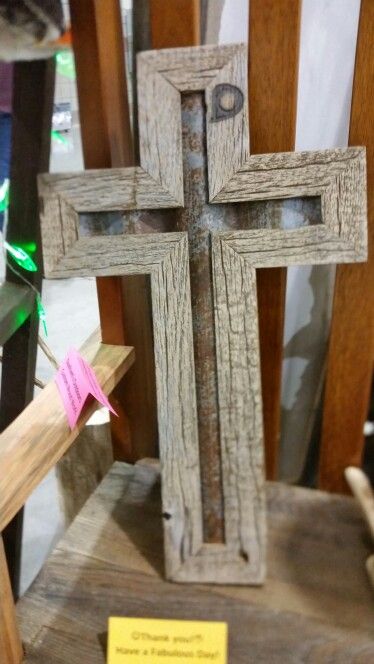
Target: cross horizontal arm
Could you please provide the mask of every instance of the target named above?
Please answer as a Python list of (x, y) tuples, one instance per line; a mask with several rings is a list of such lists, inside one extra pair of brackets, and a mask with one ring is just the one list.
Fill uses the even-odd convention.
[(39, 193), (44, 203), (52, 198), (62, 199), (78, 213), (83, 212), (112, 211), (112, 210), (125, 211), (129, 210), (178, 207), (183, 204), (183, 200), (177, 200), (145, 171), (140, 167), (104, 169), (84, 171), (80, 173), (69, 173), (57, 175), (47, 174), (39, 176)]
[(217, 195), (210, 202), (215, 203), (226, 203), (242, 201), (263, 200), (282, 198), (293, 198), (307, 196), (322, 196), (327, 187), (337, 184), (338, 179), (348, 171), (351, 171), (352, 187), (359, 186), (362, 193), (366, 194), (366, 152), (364, 147), (351, 147), (353, 148), (331, 149), (318, 151), (277, 153), (251, 156), (245, 161)]
[[(177, 247), (180, 242), (185, 241), (186, 233), (178, 233), (110, 236), (89, 238), (81, 238), (75, 241), (69, 252), (56, 262), (50, 257), (51, 267), (47, 273), (49, 278), (57, 278), (93, 276), (111, 276), (141, 274), (152, 274), (159, 269), (161, 264)], [(49, 258), (46, 250), (44, 258), (46, 264)]]
[(354, 262), (365, 261), (367, 256), (365, 244), (362, 245), (360, 253), (355, 249), (353, 244), (333, 233), (322, 225), (317, 225), (291, 230), (269, 229), (271, 230), (236, 231), (232, 233), (219, 233), (215, 236), (218, 238), (234, 251), (250, 262), (252, 266), (256, 268), (335, 263)]

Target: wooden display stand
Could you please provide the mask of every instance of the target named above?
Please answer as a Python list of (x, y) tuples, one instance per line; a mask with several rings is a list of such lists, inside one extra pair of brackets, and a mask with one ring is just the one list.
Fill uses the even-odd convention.
[[(374, 657), (372, 634), (372, 590), (365, 572), (365, 561), (371, 549), (361, 513), (353, 499), (272, 483), (267, 484), (268, 540), (268, 579), (262, 589), (227, 586), (184, 586), (165, 582), (164, 577), (160, 476), (157, 469), (145, 465), (129, 466), (117, 462), (86, 504), (50, 557), (36, 581), (14, 609), (2, 545), (0, 540), (0, 649), (2, 664), (82, 664), (103, 664), (106, 660), (106, 635), (108, 618), (114, 615), (224, 621), (229, 624), (229, 662), (235, 664), (248, 664), (249, 655), (254, 662), (285, 664), (291, 653), (295, 661), (303, 661), (306, 651), (311, 661), (355, 661), (364, 655), (366, 662)], [(0, 527), (4, 527), (37, 484), (73, 441), (92, 412), (94, 404), (86, 410), (73, 431), (69, 431), (56, 386), (52, 382), (0, 437)], [(103, 391), (108, 394), (132, 364), (134, 357), (131, 349), (98, 345), (91, 342), (83, 353), (94, 368)]]
[(359, 508), (351, 498), (333, 496), (320, 492), (271, 484), (267, 486), (269, 534), (268, 551), (268, 580), (262, 589), (227, 586), (188, 586), (168, 583), (164, 580), (162, 528), (159, 475), (151, 468), (116, 463), (101, 485), (89, 500), (52, 555), (35, 583), (16, 608), (26, 655), (25, 663), (68, 664), (103, 664), (106, 660), (106, 637), (108, 616), (123, 616), (226, 621), (229, 626), (229, 664), (269, 663), (302, 662), (307, 656), (312, 663), (370, 661), (374, 658), (372, 592), (364, 567), (370, 548)]
[[(0, 531), (3, 531), (21, 509), (33, 490), (69, 448), (97, 407), (97, 402), (93, 400), (88, 404), (73, 430), (69, 429), (62, 401), (55, 383), (51, 382), (12, 423), (0, 436)], [(134, 362), (134, 349), (118, 346), (107, 346), (90, 339), (81, 350), (82, 356), (92, 365), (103, 392), (108, 395)], [(22, 648), (16, 625), (13, 601), (2, 538), (0, 536), (0, 655), (2, 664), (17, 664), (22, 661)]]

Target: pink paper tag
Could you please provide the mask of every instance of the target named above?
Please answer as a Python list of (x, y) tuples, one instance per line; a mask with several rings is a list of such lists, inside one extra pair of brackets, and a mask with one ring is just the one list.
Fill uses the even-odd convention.
[(76, 350), (72, 348), (68, 352), (67, 356), (60, 366), (55, 378), (64, 406), (70, 428), (73, 429), (76, 424), (88, 398), (91, 395), (100, 403), (109, 409), (112, 413), (117, 414), (112, 407), (104, 393), (103, 393), (93, 370), (90, 366), (81, 356)]

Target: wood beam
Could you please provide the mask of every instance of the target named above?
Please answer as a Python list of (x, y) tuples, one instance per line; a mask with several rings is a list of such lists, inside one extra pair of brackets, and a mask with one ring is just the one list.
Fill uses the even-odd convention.
[[(35, 243), (36, 249), (33, 259), (39, 267), (39, 271), (27, 273), (27, 278), (40, 292), (42, 280), (38, 196), (36, 180), (38, 173), (48, 171), (49, 165), (51, 125), (54, 93), (54, 61), (19, 62), (15, 64), (14, 77), (12, 144), (9, 217), (7, 240), (18, 245)], [(39, 321), (35, 310), (8, 340), (3, 347), (0, 411), (0, 431), (7, 427), (23, 410), (31, 400), (33, 395)], [(3, 534), (3, 538), (14, 596), (18, 597), (22, 536), (23, 512), (21, 511), (9, 525)], [(13, 271), (7, 268), (6, 281), (23, 286), (24, 282)]]
[[(71, 431), (68, 424), (65, 410), (56, 384), (53, 379), (0, 436), (0, 530), (8, 524), (13, 516), (23, 505), (33, 490), (69, 448), (97, 407), (97, 401), (93, 399), (86, 405), (75, 427)], [(94, 341), (88, 341), (81, 350), (81, 354), (92, 367), (104, 394), (109, 395), (119, 381), (133, 364), (135, 356), (134, 349), (129, 347), (105, 345)]]
[[(144, 47), (148, 39), (150, 40), (149, 46), (154, 49), (173, 48), (179, 47), (196, 46), (200, 45), (201, 41), (200, 32), (200, 0), (181, 0), (177, 2), (165, 2), (162, 0), (142, 0), (142, 4), (148, 3), (148, 10), (141, 22), (138, 17), (138, 31), (143, 24), (142, 38), (137, 41)], [(150, 448), (148, 452), (144, 449), (144, 456), (155, 456)], [(152, 397), (152, 403), (155, 399), (155, 391)], [(139, 8), (136, 15), (139, 17)]]
[(200, 0), (178, 0), (178, 2), (166, 2), (163, 0), (150, 0), (150, 19), (152, 48), (157, 49), (200, 45), (201, 40), (200, 33)]
[(333, 492), (347, 492), (348, 488), (344, 476), (344, 470), (348, 465), (361, 466), (364, 441), (363, 429), (368, 412), (373, 367), (374, 347), (374, 139), (373, 135), (374, 115), (373, 99), (374, 95), (374, 3), (370, 0), (362, 0), (358, 35), (349, 138), (349, 145), (365, 145), (367, 152), (369, 254), (368, 262), (360, 265), (341, 265), (337, 267), (328, 358), (320, 457), (319, 488)]
[(0, 534), (0, 651), (2, 664), (21, 664), (23, 657), (23, 649), (17, 625), (15, 609), (5, 554), (3, 541)]
[[(130, 166), (134, 164), (133, 145), (127, 87), (121, 11), (119, 0), (108, 0), (104, 3), (97, 0), (70, 0), (70, 8), (77, 78), (84, 160), (86, 168), (106, 168), (118, 166)], [(118, 278), (97, 278), (98, 298), (103, 342), (111, 344), (127, 344), (136, 346), (138, 360), (129, 374), (115, 391), (112, 397), (113, 405), (119, 414), (118, 418), (111, 418), (112, 436), (115, 458), (130, 461), (155, 453), (157, 438), (157, 424), (151, 314), (148, 282), (145, 277)]]
[[(301, 0), (250, 0), (249, 42), (249, 91), (250, 147), (251, 154), (259, 154), (294, 150), (295, 144), (298, 68), (301, 9)], [(273, 479), (277, 478), (280, 427), (281, 374), (283, 354), (283, 339), (286, 281), (286, 267), (257, 270), (262, 386), (266, 466), (267, 478)]]

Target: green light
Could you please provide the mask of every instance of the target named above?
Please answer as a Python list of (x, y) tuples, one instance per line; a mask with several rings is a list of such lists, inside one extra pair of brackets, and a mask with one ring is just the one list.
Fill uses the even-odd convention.
[(28, 271), (33, 272), (37, 272), (37, 266), (27, 252), (23, 249), (15, 244), (11, 244), (5, 241), (4, 246), (5, 248), (19, 266)]
[(36, 298), (37, 310), (38, 315), (41, 322), (44, 330), (45, 336), (48, 336), (48, 334), (46, 322), (46, 315), (45, 310), (41, 301), (40, 295), (38, 294)]
[(37, 246), (35, 242), (27, 242), (25, 243), (20, 243), (18, 246), (28, 253), (30, 253), (32, 254), (36, 252)]
[(9, 180), (5, 179), (1, 187), (0, 188), (0, 212), (3, 212), (8, 208), (9, 204)]
[(60, 143), (65, 144), (63, 145), (68, 145), (68, 140), (59, 132), (55, 130), (52, 130), (51, 135), (53, 139)]
[(57, 72), (61, 75), (66, 77), (72, 80), (75, 80), (76, 76), (74, 57), (72, 51), (68, 50), (64, 50), (56, 53)]
[(18, 310), (16, 314), (16, 322), (18, 327), (19, 327), (25, 322), (29, 315), (29, 312), (26, 310), (21, 308), (21, 309)]

